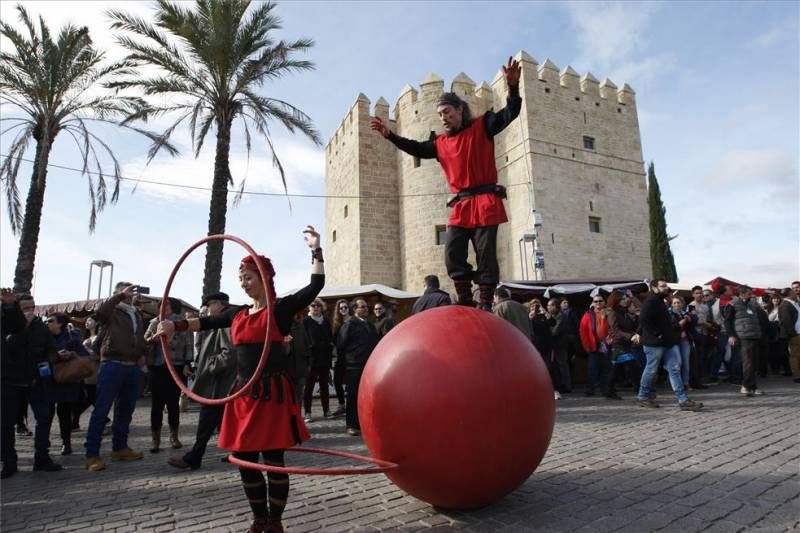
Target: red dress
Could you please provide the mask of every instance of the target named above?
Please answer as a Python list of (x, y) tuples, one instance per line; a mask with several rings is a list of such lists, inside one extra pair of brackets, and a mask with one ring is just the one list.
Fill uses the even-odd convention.
[[(218, 442), (218, 447), (234, 451), (259, 451), (288, 448), (309, 439), (310, 435), (302, 418), (292, 383), (285, 372), (266, 374), (268, 392), (265, 398), (263, 381), (256, 381), (256, 398), (249, 392), (226, 404)], [(266, 308), (249, 315), (248, 308), (243, 308), (233, 319), (231, 326), (231, 338), (235, 349), (259, 354), (263, 348), (268, 319), (272, 319), (270, 358), (281, 356), (283, 337), (274, 318), (269, 315)], [(240, 375), (234, 390), (245, 384)]]

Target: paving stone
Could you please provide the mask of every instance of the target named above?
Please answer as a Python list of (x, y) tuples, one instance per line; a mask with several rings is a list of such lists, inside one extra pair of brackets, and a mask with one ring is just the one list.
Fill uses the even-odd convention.
[[(800, 396), (791, 380), (770, 377), (764, 386), (768, 393), (763, 403), (743, 402), (735, 388), (717, 387), (696, 395), (710, 407), (702, 416), (685, 416), (669, 405), (657, 412), (636, 409), (634, 405), (611, 405), (598, 399), (566, 396), (557, 406), (557, 422), (548, 452), (538, 469), (519, 489), (492, 505), (473, 511), (439, 510), (404, 493), (382, 475), (331, 477), (292, 476), (292, 487), (284, 519), (288, 531), (442, 531), (635, 532), (649, 531), (692, 532), (786, 531), (799, 527), (800, 485), (798, 436)], [(66, 467), (61, 473), (30, 473), (33, 439), (20, 437), (17, 444), (22, 471), (0, 486), (0, 529), (3, 533), (40, 531), (77, 532), (240, 532), (252, 520), (235, 467), (219, 461), (226, 455), (211, 444), (201, 470), (187, 472), (174, 470), (164, 463), (174, 452), (147, 455), (143, 460), (129, 463), (109, 462), (106, 472), (86, 473), (81, 455), (55, 458)], [(363, 441), (343, 435), (343, 420), (312, 422), (313, 445), (367, 454)], [(149, 445), (149, 400), (142, 399), (134, 415), (130, 439), (133, 448), (143, 450)], [(291, 465), (329, 467), (337, 460), (305, 454), (289, 454)], [(199, 406), (182, 415), (182, 441), (191, 444)], [(73, 447), (80, 449), (85, 431), (73, 436)], [(105, 437), (102, 452), (108, 460), (110, 441)], [(660, 387), (659, 395), (672, 401), (667, 390)], [(58, 442), (56, 426), (50, 440)]]

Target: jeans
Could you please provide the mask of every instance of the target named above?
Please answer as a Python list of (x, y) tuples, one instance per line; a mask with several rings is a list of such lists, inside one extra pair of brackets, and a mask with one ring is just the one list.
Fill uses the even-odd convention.
[(716, 346), (711, 345), (709, 351), (709, 361), (708, 374), (711, 379), (717, 379), (719, 374), (720, 367), (724, 358), (728, 341), (728, 337), (720, 332), (716, 345)]
[(691, 346), (689, 341), (684, 339), (678, 344), (678, 348), (680, 357), (680, 372), (681, 378), (685, 387), (688, 387), (690, 383), (690, 358)]
[(677, 344), (670, 347), (650, 346), (643, 346), (646, 359), (646, 365), (642, 373), (639, 390), (639, 400), (646, 400), (650, 397), (651, 386), (662, 360), (667, 371), (672, 388), (679, 402), (682, 403), (690, 399), (686, 393), (680, 373), (680, 354)]
[(595, 389), (599, 387), (604, 395), (608, 395), (613, 392), (611, 388), (613, 377), (609, 353), (592, 352), (588, 352), (587, 385), (587, 392), (594, 393)]
[(115, 361), (105, 361), (100, 364), (97, 379), (97, 394), (94, 408), (92, 412), (86, 438), (86, 458), (99, 457), (103, 431), (107, 417), (113, 403), (114, 407), (112, 450), (117, 451), (128, 447), (127, 441), (130, 424), (137, 400), (140, 375), (140, 369), (134, 365), (124, 365)]
[(199, 418), (196, 433), (196, 439), (192, 449), (183, 456), (183, 460), (188, 464), (194, 467), (200, 467), (207, 445), (215, 430), (221, 423), (224, 411), (224, 405), (201, 405), (199, 413)]
[(35, 380), (30, 389), (30, 396), (29, 400), (31, 409), (35, 418), (34, 441), (34, 449), (35, 447), (34, 460), (35, 463), (46, 462), (50, 460), (49, 450), (50, 444), (49, 436), (52, 422), (50, 400), (49, 398), (51, 382), (49, 378)]

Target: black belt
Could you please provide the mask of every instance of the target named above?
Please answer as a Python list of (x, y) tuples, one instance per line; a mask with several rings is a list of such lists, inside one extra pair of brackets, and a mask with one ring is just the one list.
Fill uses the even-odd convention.
[(497, 184), (488, 184), (466, 189), (460, 191), (447, 202), (446, 206), (451, 207), (460, 201), (480, 194), (485, 194), (489, 193), (494, 194), (502, 199), (507, 198), (507, 192), (505, 186)]

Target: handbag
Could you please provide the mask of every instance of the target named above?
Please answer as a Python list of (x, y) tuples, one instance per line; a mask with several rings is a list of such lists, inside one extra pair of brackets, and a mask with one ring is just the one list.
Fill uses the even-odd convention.
[(81, 356), (65, 361), (57, 362), (54, 366), (54, 380), (58, 383), (79, 383), (83, 380), (92, 376), (95, 372), (93, 363), (89, 357), (82, 357)]

